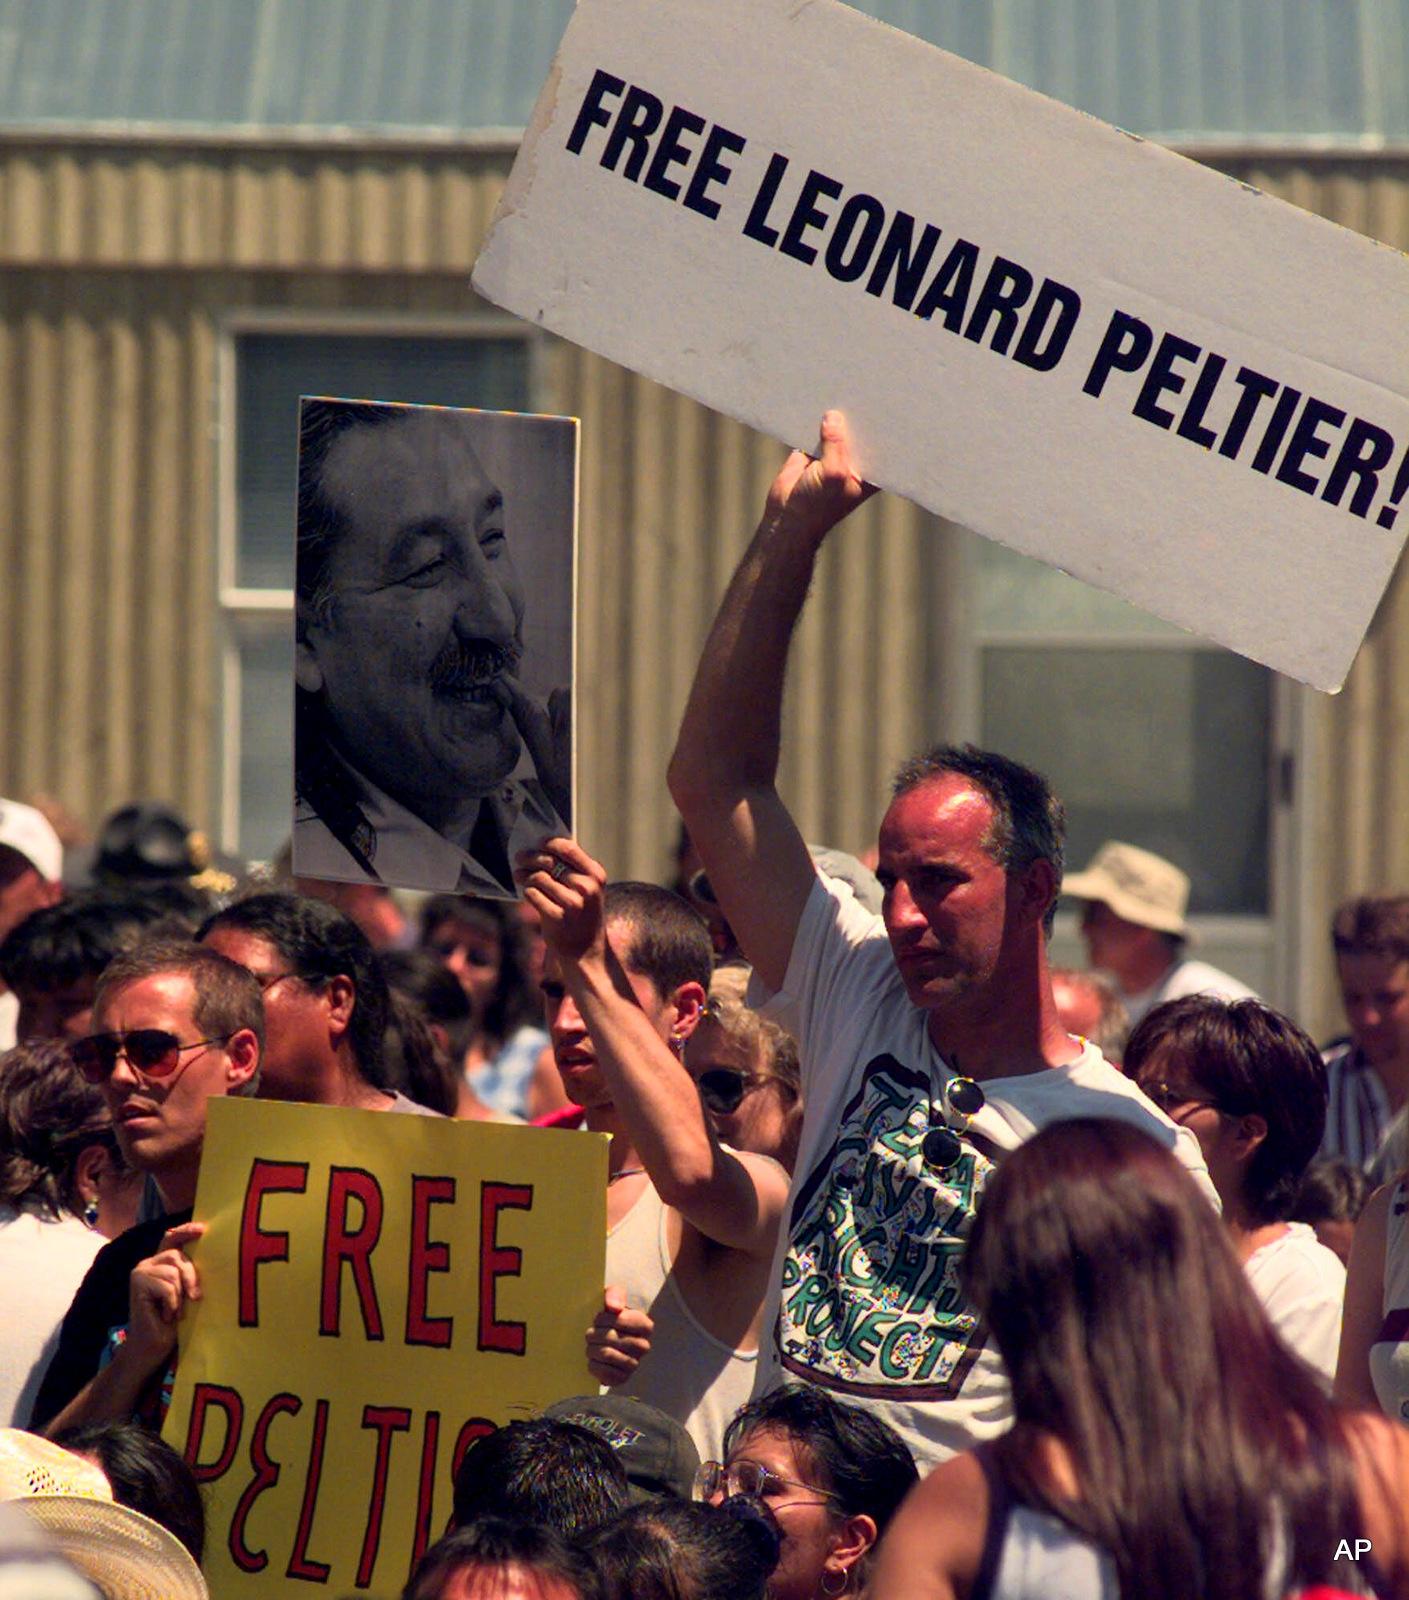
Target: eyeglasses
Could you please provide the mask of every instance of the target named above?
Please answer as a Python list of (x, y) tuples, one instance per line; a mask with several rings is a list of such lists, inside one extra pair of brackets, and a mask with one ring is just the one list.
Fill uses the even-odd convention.
[(85, 1079), (92, 1084), (102, 1084), (110, 1078), (119, 1057), (124, 1055), (131, 1067), (148, 1077), (158, 1079), (170, 1076), (176, 1069), (184, 1053), (205, 1046), (227, 1043), (232, 1034), (183, 1044), (175, 1034), (163, 1029), (136, 1029), (125, 1034), (113, 1033), (100, 1034), (76, 1041), (71, 1047), (71, 1058)]
[(710, 1068), (700, 1074), (697, 1084), (702, 1101), (710, 1111), (727, 1115), (736, 1111), (749, 1090), (770, 1081), (767, 1077), (750, 1074), (740, 1069)]
[(1225, 1115), (1214, 1102), (1174, 1088), (1162, 1080), (1148, 1085), (1141, 1085), (1146, 1096), (1159, 1109), (1173, 1120), (1180, 1121), (1175, 1115), (1176, 1111), (1184, 1115), (1199, 1109), (1210, 1109), (1220, 1115)]
[(755, 1461), (743, 1460), (725, 1465), (716, 1460), (705, 1460), (699, 1468), (693, 1482), (693, 1499), (707, 1503), (721, 1493), (726, 1497), (737, 1495), (760, 1501), (780, 1495), (785, 1488), (801, 1489), (818, 1498), (812, 1501), (793, 1501), (789, 1504), (817, 1504), (832, 1502), (840, 1507), (841, 1502), (838, 1496), (813, 1485), (782, 1477)]
[(254, 973), (262, 993), (266, 994), (279, 983), (290, 978), (298, 977), (300, 975), (292, 971), (287, 971), (276, 973), (264, 974)]
[(950, 1172), (965, 1153), (960, 1135), (968, 1131), (974, 1117), (984, 1106), (986, 1098), (981, 1086), (971, 1079), (957, 1076), (946, 1081), (940, 1092), (940, 1110), (944, 1120), (943, 1125), (932, 1126), (922, 1139), (921, 1152), (926, 1165), (941, 1175)]

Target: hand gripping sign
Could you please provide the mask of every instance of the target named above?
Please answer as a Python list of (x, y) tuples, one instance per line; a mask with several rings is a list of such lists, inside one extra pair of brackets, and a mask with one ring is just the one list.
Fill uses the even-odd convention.
[(473, 275), (477, 291), (512, 311), (754, 426), (806, 447), (826, 407), (848, 412), (867, 477), (938, 512), (1320, 688), (1340, 687), (1409, 530), (1409, 263), (1403, 256), (825, 0), (580, 0)]
[(476, 1436), (561, 1398), (596, 1388), (586, 1366), (583, 1333), (601, 1303), (605, 1249), (606, 1139), (412, 1116), (231, 1099), (212, 1101), (195, 1215), (210, 1226), (190, 1253), (200, 1272), (202, 1297), (187, 1307), (166, 1437), (192, 1464), (206, 1496), (209, 1529), (206, 1570), (215, 1600), (307, 1595), (310, 1582), (327, 1594), (399, 1595), (413, 1562), (446, 1526), (454, 1467)]

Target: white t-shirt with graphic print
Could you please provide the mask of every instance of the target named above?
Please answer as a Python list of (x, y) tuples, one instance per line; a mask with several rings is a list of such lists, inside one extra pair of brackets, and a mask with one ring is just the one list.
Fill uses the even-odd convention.
[[(923, 1161), (919, 1144), (931, 1126), (944, 1122), (936, 1102), (951, 1073), (928, 1038), (926, 1014), (911, 1003), (893, 961), (882, 921), (859, 905), (846, 884), (819, 876), (801, 918), (782, 991), (767, 1000), (768, 1015), (792, 1031), (800, 1043), (805, 1117), (786, 1225), (782, 1231), (763, 1327), (777, 1329), (761, 1350), (756, 1394), (790, 1378), (805, 1378), (875, 1410), (903, 1436), (922, 1469), (1004, 1431), (1012, 1421), (1008, 1385), (996, 1352), (976, 1335), (976, 1317), (960, 1295), (957, 1271), (963, 1243), (994, 1161), (968, 1140), (954, 1169), (938, 1174)], [(1131, 1122), (1171, 1147), (1216, 1206), (1218, 1202), (1193, 1135), (1171, 1123), (1088, 1042), (1075, 1062), (1034, 1074), (984, 1080), (986, 1103), (972, 1123), (992, 1151), (1010, 1150), (1050, 1121), (1103, 1115)]]

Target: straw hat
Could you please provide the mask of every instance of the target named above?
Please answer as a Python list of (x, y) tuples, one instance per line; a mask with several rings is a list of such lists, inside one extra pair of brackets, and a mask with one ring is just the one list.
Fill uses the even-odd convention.
[(95, 1464), (35, 1435), (16, 1429), (0, 1429), (0, 1501), (10, 1501), (45, 1532), (51, 1546), (100, 1588), (106, 1600), (210, 1600), (206, 1583), (191, 1555), (174, 1535), (149, 1517), (113, 1502), (108, 1480)]

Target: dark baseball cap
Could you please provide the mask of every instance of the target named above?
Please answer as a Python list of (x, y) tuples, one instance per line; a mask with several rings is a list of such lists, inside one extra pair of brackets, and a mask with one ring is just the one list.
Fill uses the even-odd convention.
[(637, 1501), (667, 1497), (690, 1500), (701, 1457), (685, 1428), (657, 1408), (634, 1397), (604, 1394), (575, 1396), (547, 1405), (542, 1414), (546, 1417), (577, 1424), (601, 1438), (617, 1452)]

